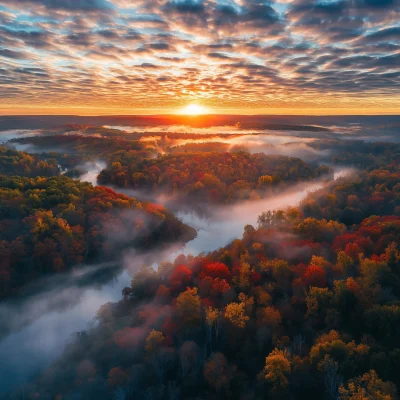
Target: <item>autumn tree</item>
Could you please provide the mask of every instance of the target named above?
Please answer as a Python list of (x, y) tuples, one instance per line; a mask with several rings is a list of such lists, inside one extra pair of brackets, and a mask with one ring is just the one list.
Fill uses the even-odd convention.
[(217, 341), (218, 339), (220, 324), (220, 315), (221, 315), (220, 311), (216, 308), (210, 307), (210, 306), (205, 308), (205, 312), (206, 324), (208, 335), (208, 340), (210, 344), (211, 349), (212, 349), (213, 337), (213, 332), (216, 339)]
[(185, 324), (190, 325), (196, 324), (200, 320), (201, 316), (200, 312), (201, 302), (199, 297), (197, 288), (190, 288), (188, 287), (185, 292), (179, 294), (176, 300), (176, 310), (178, 315)]
[(395, 385), (391, 382), (385, 382), (380, 379), (374, 370), (371, 370), (363, 375), (349, 381), (346, 385), (342, 385), (339, 390), (340, 394), (340, 400), (362, 400), (366, 399), (381, 400), (393, 400), (397, 399), (397, 391)]
[(280, 350), (276, 348), (266, 357), (264, 372), (266, 381), (272, 386), (272, 390), (276, 393), (280, 393), (285, 391), (288, 388), (289, 384), (288, 378), (291, 372), (291, 363), (289, 353), (285, 350)]
[(246, 324), (246, 323), (249, 319), (249, 317), (245, 315), (245, 303), (241, 302), (242, 303), (231, 303), (226, 306), (224, 314), (224, 318), (228, 321), (233, 325), (239, 328), (244, 328)]
[(228, 390), (232, 380), (236, 371), (236, 367), (229, 364), (225, 356), (221, 353), (213, 353), (208, 360), (204, 363), (204, 378), (208, 385), (214, 389), (218, 393)]
[(156, 352), (163, 346), (165, 342), (165, 338), (162, 332), (158, 331), (157, 331), (153, 329), (148, 335), (145, 342), (145, 348), (146, 352), (150, 355), (152, 355)]

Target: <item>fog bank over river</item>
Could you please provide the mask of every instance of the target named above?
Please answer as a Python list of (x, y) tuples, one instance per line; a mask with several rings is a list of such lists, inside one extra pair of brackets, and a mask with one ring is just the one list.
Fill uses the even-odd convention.
[[(24, 383), (32, 376), (47, 366), (62, 353), (65, 346), (73, 337), (74, 333), (85, 330), (93, 324), (96, 311), (105, 303), (118, 301), (121, 297), (121, 290), (130, 284), (132, 274), (140, 268), (143, 263), (151, 264), (174, 258), (181, 253), (197, 255), (202, 252), (213, 251), (225, 245), (233, 239), (241, 237), (245, 224), (256, 224), (258, 215), (264, 211), (279, 209), (297, 205), (310, 192), (324, 187), (328, 183), (320, 181), (298, 184), (290, 190), (263, 200), (242, 202), (234, 205), (212, 208), (208, 218), (200, 217), (194, 213), (177, 212), (182, 221), (198, 230), (198, 235), (196, 239), (188, 243), (184, 250), (173, 247), (167, 250), (153, 250), (151, 260), (146, 255), (130, 254), (126, 256), (126, 268), (111, 267), (106, 265), (95, 266), (73, 271), (64, 275), (51, 277), (30, 289), (32, 293), (16, 302), (11, 300), (0, 303), (0, 318), (2, 322), (0, 333), (0, 393), (4, 393)], [(96, 170), (103, 168), (100, 163), (82, 177), (95, 183)], [(351, 169), (341, 169), (336, 172), (335, 179), (351, 173)]]
[[(27, 287), (24, 292), (24, 296), (17, 299), (10, 299), (0, 303), (0, 395), (27, 383), (30, 378), (45, 368), (63, 352), (65, 345), (73, 339), (75, 333), (88, 329), (95, 321), (96, 312), (103, 304), (120, 300), (122, 288), (130, 285), (131, 276), (144, 264), (154, 265), (164, 260), (172, 260), (180, 253), (197, 255), (202, 252), (213, 251), (242, 236), (244, 226), (248, 224), (256, 225), (258, 215), (265, 211), (295, 206), (310, 193), (329, 184), (322, 180), (297, 184), (290, 189), (262, 200), (241, 202), (233, 205), (207, 207), (207, 217), (200, 216), (194, 212), (181, 211), (185, 208), (175, 207), (176, 214), (185, 223), (197, 229), (198, 235), (196, 239), (188, 243), (184, 249), (174, 246), (167, 249), (155, 249), (149, 254), (140, 254), (129, 252), (125, 255), (122, 267), (111, 265), (98, 265), (82, 268), (77, 268), (67, 273), (48, 277)], [(97, 175), (105, 166), (103, 161), (87, 164), (81, 180), (97, 185)], [(20, 136), (37, 134), (32, 131), (10, 131), (1, 133), (3, 141)], [(140, 198), (142, 194), (133, 190), (110, 187), (118, 192)], [(353, 170), (344, 168), (336, 170), (335, 179), (350, 174)], [(170, 199), (160, 197), (153, 199), (148, 199), (167, 204)]]

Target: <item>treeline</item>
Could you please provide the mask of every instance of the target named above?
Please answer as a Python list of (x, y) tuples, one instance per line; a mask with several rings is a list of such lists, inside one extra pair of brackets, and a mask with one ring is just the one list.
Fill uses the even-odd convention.
[(117, 161), (101, 172), (98, 178), (101, 184), (111, 183), (121, 187), (130, 187), (152, 191), (160, 191), (164, 193), (180, 195), (200, 201), (208, 201), (218, 203), (224, 203), (242, 199), (259, 198), (275, 188), (281, 188), (303, 180), (308, 180), (326, 175), (332, 172), (327, 166), (312, 166), (297, 158), (281, 156), (258, 154), (251, 154), (243, 152), (235, 153), (216, 153), (187, 153), (161, 156), (157, 158), (140, 161), (134, 161), (126, 166)]
[(360, 223), (365, 218), (371, 215), (390, 215), (394, 214), (400, 216), (400, 165), (397, 159), (397, 163), (393, 163), (381, 169), (374, 170), (370, 172), (358, 172), (358, 178), (350, 180), (342, 180), (334, 183), (329, 191), (325, 189), (316, 192), (312, 194), (301, 203), (301, 207), (306, 216), (319, 218), (334, 219), (338, 220), (348, 225)]
[[(124, 151), (129, 153), (133, 151), (138, 152), (145, 151), (146, 148), (145, 143), (133, 140), (126, 140), (122, 138), (113, 138), (97, 136), (85, 136), (81, 134), (61, 134), (59, 135), (47, 135), (14, 139), (9, 141), (11, 145), (15, 143), (35, 146), (43, 151), (54, 151), (69, 154), (79, 154), (86, 157), (94, 157), (106, 160), (114, 153)], [(144, 152), (143, 155), (150, 155)]]
[(56, 159), (52, 158), (44, 159), (36, 155), (32, 155), (24, 152), (15, 151), (4, 146), (0, 146), (0, 174), (7, 175), (21, 175), (31, 177), (40, 175), (43, 176), (49, 176), (58, 175), (59, 171), (59, 167)]
[(161, 206), (139, 201), (133, 198), (119, 194), (105, 187), (94, 187), (88, 183), (82, 183), (63, 176), (30, 178), (17, 176), (9, 177), (0, 174), (0, 296), (7, 295), (24, 284), (46, 273), (63, 271), (75, 265), (98, 260), (110, 260), (118, 257), (125, 247), (134, 247), (144, 250), (163, 243), (181, 240), (185, 242), (194, 238), (197, 232), (185, 225), (172, 214)]
[(399, 164), (400, 156), (400, 144), (384, 142), (367, 142), (360, 140), (354, 140), (325, 139), (312, 142), (309, 145), (317, 150), (323, 150), (329, 152), (330, 155), (327, 161), (339, 165), (354, 166), (369, 171), (379, 168), (385, 168), (392, 163)]

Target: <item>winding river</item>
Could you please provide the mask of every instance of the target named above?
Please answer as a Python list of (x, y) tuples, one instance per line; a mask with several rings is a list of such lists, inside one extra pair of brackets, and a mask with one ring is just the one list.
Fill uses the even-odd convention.
[[(132, 275), (144, 262), (152, 264), (163, 260), (174, 259), (179, 253), (194, 254), (216, 250), (235, 238), (241, 237), (245, 224), (255, 225), (259, 214), (264, 211), (278, 209), (296, 205), (310, 192), (321, 188), (328, 183), (320, 181), (303, 183), (271, 198), (256, 201), (239, 203), (231, 206), (217, 207), (211, 210), (209, 217), (203, 218), (195, 214), (180, 211), (176, 214), (185, 222), (198, 230), (198, 236), (183, 249), (172, 248), (161, 251), (152, 251), (152, 256), (129, 253), (125, 256), (122, 269), (109, 264), (91, 266), (83, 269), (76, 269), (68, 273), (47, 278), (27, 288), (25, 298), (9, 300), (0, 303), (0, 394), (8, 392), (28, 382), (30, 378), (45, 368), (62, 353), (66, 344), (73, 339), (75, 334), (88, 328), (94, 323), (94, 317), (100, 306), (108, 302), (118, 301), (121, 297), (121, 291), (124, 287), (129, 286)], [(96, 184), (97, 173), (104, 167), (101, 163), (95, 163), (90, 171), (80, 178)], [(335, 172), (335, 179), (351, 173), (351, 169), (340, 169)]]

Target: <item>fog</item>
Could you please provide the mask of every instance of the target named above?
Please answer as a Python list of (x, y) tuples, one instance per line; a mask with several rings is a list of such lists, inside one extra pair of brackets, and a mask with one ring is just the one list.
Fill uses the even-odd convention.
[(8, 141), (13, 139), (27, 137), (31, 137), (40, 134), (40, 131), (34, 131), (25, 129), (23, 130), (10, 130), (0, 131), (0, 145), (4, 144)]
[[(297, 205), (306, 197), (308, 193), (321, 189), (327, 184), (321, 180), (320, 181), (301, 183), (279, 194), (263, 199), (255, 201), (246, 201), (224, 207), (222, 206), (215, 207), (210, 210), (210, 215), (206, 217), (200, 217), (194, 212), (189, 213), (179, 212), (177, 214), (185, 223), (198, 230), (198, 237), (186, 245), (184, 253), (195, 255), (202, 252), (212, 251), (224, 246), (232, 240), (237, 238), (241, 238), (244, 226), (248, 224), (256, 225), (258, 216), (265, 211), (283, 209)], [(348, 176), (355, 171), (347, 167), (341, 169), (337, 169), (334, 175), (334, 180)]]
[[(156, 249), (146, 254), (140, 255), (131, 250), (125, 253), (121, 269), (107, 265), (101, 265), (83, 269), (76, 269), (68, 274), (51, 277), (38, 283), (27, 289), (29, 294), (18, 302), (7, 301), (0, 304), (0, 318), (3, 322), (0, 332), (0, 393), (9, 391), (26, 382), (36, 373), (45, 368), (61, 354), (66, 344), (73, 339), (73, 334), (88, 329), (94, 322), (96, 311), (105, 303), (118, 301), (121, 297), (121, 290), (130, 284), (131, 277), (143, 264), (154, 265), (164, 260), (172, 260), (181, 253), (197, 255), (202, 252), (213, 251), (227, 244), (233, 239), (241, 237), (246, 224), (256, 224), (258, 215), (265, 211), (279, 209), (296, 205), (306, 197), (308, 193), (324, 187), (328, 183), (321, 181), (302, 183), (280, 194), (258, 201), (247, 201), (226, 207), (220, 206), (210, 208), (207, 219), (194, 213), (179, 212), (178, 217), (198, 231), (198, 236), (183, 249), (175, 246), (165, 249)], [(81, 179), (96, 184), (97, 173), (105, 166), (101, 163), (95, 163), (90, 171), (82, 175)], [(346, 176), (353, 172), (349, 169), (336, 170), (335, 178)]]
[[(49, 277), (27, 287), (23, 296), (18, 301), (10, 300), (0, 303), (0, 319), (2, 323), (0, 330), (0, 394), (12, 390), (25, 383), (32, 377), (44, 369), (62, 353), (66, 344), (74, 338), (74, 333), (88, 329), (95, 321), (96, 311), (105, 303), (118, 301), (121, 297), (121, 290), (130, 284), (131, 277), (143, 264), (156, 266), (161, 261), (172, 260), (181, 253), (194, 255), (215, 250), (242, 236), (244, 226), (248, 224), (256, 225), (258, 216), (264, 211), (280, 209), (296, 205), (306, 197), (308, 193), (322, 188), (328, 184), (324, 181), (303, 182), (285, 191), (257, 201), (245, 201), (227, 206), (207, 206), (206, 215), (184, 210), (190, 205), (175, 203), (173, 198), (161, 194), (156, 196), (129, 189), (124, 189), (108, 186), (113, 190), (131, 196), (161, 203), (171, 207), (182, 221), (196, 229), (199, 235), (184, 247), (172, 246), (166, 249), (155, 249), (148, 253), (142, 254), (129, 250), (122, 254), (120, 266), (104, 264), (77, 268), (66, 274)], [(313, 140), (301, 138), (291, 135), (266, 135), (262, 134), (228, 138), (225, 142), (232, 146), (245, 146), (252, 152), (261, 152), (299, 156), (307, 160), (323, 157), (328, 154), (314, 150), (307, 144)], [(105, 162), (99, 160), (92, 163), (85, 163), (75, 168), (83, 172), (79, 179), (97, 185), (97, 176), (106, 166)], [(37, 131), (19, 130), (0, 132), (0, 142), (28, 135), (36, 135)], [(342, 168), (335, 171), (335, 179), (347, 176), (352, 173), (351, 169)], [(224, 129), (218, 128), (219, 133), (246, 133), (237, 126)], [(195, 128), (192, 132), (204, 133), (208, 129)], [(176, 127), (169, 127), (176, 132)], [(33, 147), (25, 150), (32, 151)]]
[(92, 183), (93, 186), (97, 186), (97, 177), (100, 172), (106, 167), (106, 163), (102, 161), (98, 160), (94, 162), (85, 163), (76, 167), (77, 170), (87, 171), (79, 177), (80, 180), (84, 182), (88, 182)]
[(129, 284), (130, 278), (126, 271), (120, 271), (118, 275), (112, 279), (107, 278), (108, 284), (99, 284), (93, 275), (93, 271), (87, 270), (91, 281), (86, 285), (81, 285), (82, 276), (76, 276), (73, 272), (63, 276), (66, 282), (60, 282), (60, 277), (54, 277), (50, 280), (43, 283), (42, 289), (18, 302), (8, 301), (4, 302), (0, 305), (1, 333), (3, 337), (0, 342), (0, 393), (4, 393), (13, 389), (24, 383), (35, 374), (47, 366), (62, 353), (65, 346), (73, 337), (73, 333), (87, 329), (92, 322), (94, 316), (101, 305), (119, 298), (123, 287)]

